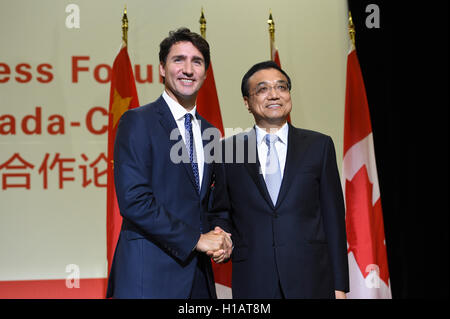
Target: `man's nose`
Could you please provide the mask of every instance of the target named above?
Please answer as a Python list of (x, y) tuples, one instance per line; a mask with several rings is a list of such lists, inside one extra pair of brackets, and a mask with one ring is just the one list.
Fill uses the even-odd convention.
[(192, 63), (187, 62), (185, 63), (184, 64), (183, 69), (183, 73), (188, 76), (192, 76), (193, 74), (193, 68), (191, 64)]
[(280, 98), (279, 93), (277, 89), (275, 88), (277, 87), (270, 87), (268, 94), (267, 93), (267, 98), (271, 100), (275, 100)]

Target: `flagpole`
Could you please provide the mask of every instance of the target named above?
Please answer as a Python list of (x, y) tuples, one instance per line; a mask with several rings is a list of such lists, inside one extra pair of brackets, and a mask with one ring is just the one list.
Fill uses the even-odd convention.
[(352, 18), (351, 11), (349, 11), (349, 35), (353, 45), (355, 48), (355, 33), (356, 33), (354, 24)]
[(128, 37), (127, 32), (128, 34), (128, 24), (127, 11), (126, 4), (124, 10), (124, 11), (122, 19), (122, 26), (123, 36), (122, 38), (125, 46), (127, 46)]
[(272, 15), (271, 10), (269, 10), (269, 18), (267, 21), (269, 28), (268, 28), (270, 39), (270, 60), (273, 60), (274, 45), (275, 37), (275, 24)]
[(205, 19), (203, 7), (202, 6), (201, 12), (201, 16), (199, 20), (200, 26), (200, 31), (201, 35), (205, 40), (206, 38), (206, 19)]
[(106, 237), (107, 247), (108, 273), (109, 278), (114, 254), (119, 236), (122, 223), (122, 217), (121, 217), (114, 185), (114, 145), (118, 122), (123, 113), (132, 108), (139, 107), (139, 101), (137, 93), (135, 80), (131, 63), (127, 52), (128, 28), (127, 7), (124, 7), (122, 21), (122, 38), (121, 47), (114, 60), (112, 67), (109, 105), (108, 134), (108, 153), (107, 196)]

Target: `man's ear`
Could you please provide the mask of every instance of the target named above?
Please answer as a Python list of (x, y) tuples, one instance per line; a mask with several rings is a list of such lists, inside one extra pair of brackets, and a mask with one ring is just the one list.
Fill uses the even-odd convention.
[(164, 78), (165, 76), (165, 71), (164, 67), (163, 62), (160, 62), (159, 67), (159, 72), (160, 76)]
[(248, 99), (249, 99), (248, 97), (244, 96), (243, 99), (244, 99), (244, 103), (249, 113), (253, 113), (252, 112), (250, 108)]

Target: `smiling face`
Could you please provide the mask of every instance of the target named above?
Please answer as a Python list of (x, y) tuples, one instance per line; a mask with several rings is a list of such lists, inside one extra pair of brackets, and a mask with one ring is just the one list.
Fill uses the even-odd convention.
[(265, 69), (255, 72), (248, 80), (249, 96), (244, 98), (244, 102), (249, 112), (253, 114), (256, 123), (259, 127), (268, 129), (271, 128), (279, 128), (286, 123), (289, 114), (292, 108), (291, 95), (287, 84), (288, 82), (287, 78), (280, 72), (275, 69), (271, 68), (269, 69)]
[(206, 77), (205, 61), (202, 53), (190, 42), (185, 41), (181, 42), (177, 42), (171, 47), (164, 64), (160, 63), (159, 69), (160, 71), (160, 75), (165, 78), (165, 90), (172, 98), (187, 109), (189, 110), (194, 107), (198, 91), (201, 87)]

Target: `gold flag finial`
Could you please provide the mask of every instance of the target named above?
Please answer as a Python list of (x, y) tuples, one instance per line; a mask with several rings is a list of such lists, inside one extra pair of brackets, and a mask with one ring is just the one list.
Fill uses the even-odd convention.
[(349, 28), (349, 35), (352, 42), (353, 46), (355, 46), (355, 27), (352, 18), (351, 12), (349, 10), (349, 24), (348, 22)]
[(273, 60), (274, 45), (275, 37), (275, 23), (273, 19), (271, 10), (269, 10), (269, 18), (267, 21), (267, 22), (269, 26), (270, 43), (270, 59)]
[(202, 6), (201, 11), (201, 16), (199, 20), (200, 26), (201, 37), (206, 38), (206, 19), (204, 15), (204, 11)]
[(122, 19), (122, 24), (123, 38), (122, 38), (125, 45), (126, 47), (127, 45), (127, 40), (128, 40), (127, 36), (128, 30), (128, 24), (127, 11), (126, 4), (124, 10), (124, 11)]

